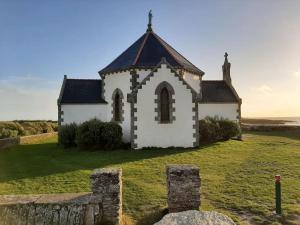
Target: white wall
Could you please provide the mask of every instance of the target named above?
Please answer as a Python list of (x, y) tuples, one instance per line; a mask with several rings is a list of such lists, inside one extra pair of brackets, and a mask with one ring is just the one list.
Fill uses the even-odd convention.
[(198, 110), (199, 119), (202, 119), (206, 117), (207, 116), (213, 117), (216, 116), (222, 117), (231, 120), (237, 120), (237, 116), (239, 115), (238, 110), (238, 104), (236, 103), (230, 103), (226, 104), (222, 103), (223, 104), (199, 104)]
[[(155, 146), (156, 147), (168, 147), (172, 146), (183, 147), (192, 147), (195, 140), (193, 136), (194, 131), (193, 126), (194, 123), (192, 119), (193, 115), (192, 108), (194, 107), (194, 103), (192, 103), (192, 95), (190, 90), (170, 72), (164, 63), (149, 81), (139, 89), (137, 96), (137, 102), (135, 105), (138, 111), (134, 115), (138, 118), (134, 125), (138, 127), (133, 133), (138, 136), (135, 142), (138, 148)], [(166, 124), (160, 124), (155, 119), (158, 113), (154, 111), (157, 105), (154, 101), (156, 98), (155, 91), (156, 87), (163, 81), (167, 81), (173, 88), (175, 92), (174, 97), (176, 101), (172, 104), (176, 111), (172, 113), (176, 118), (172, 123)]]
[(123, 113), (124, 120), (119, 124), (122, 126), (123, 132), (123, 140), (127, 142), (130, 142), (130, 128), (131, 130), (130, 123), (130, 103), (127, 102), (127, 94), (131, 92), (130, 89), (131, 84), (130, 80), (131, 76), (128, 70), (127, 72), (116, 73), (110, 74), (106, 76), (105, 75), (104, 84), (104, 90), (105, 90), (104, 94), (105, 100), (108, 102), (107, 107), (107, 121), (111, 121), (113, 117), (112, 110), (112, 95), (115, 89), (119, 88), (122, 91), (124, 98), (123, 100), (124, 106), (122, 110), (124, 110), (124, 115)]
[(67, 124), (74, 122), (78, 124), (93, 118), (101, 119), (100, 120), (105, 122), (107, 119), (107, 108), (106, 110), (107, 105), (105, 104), (65, 104), (61, 105), (61, 110), (63, 111), (63, 115), (60, 117), (64, 119), (63, 120), (62, 125)]
[(195, 75), (186, 71), (184, 71), (183, 76), (184, 80), (197, 92), (199, 93), (200, 91), (200, 87), (201, 77), (197, 75)]
[(150, 75), (148, 74), (152, 71), (149, 69), (147, 70), (143, 69), (141, 70), (137, 70), (137, 74), (139, 75), (138, 80), (137, 78), (138, 82), (144, 81), (143, 80), (147, 75)]

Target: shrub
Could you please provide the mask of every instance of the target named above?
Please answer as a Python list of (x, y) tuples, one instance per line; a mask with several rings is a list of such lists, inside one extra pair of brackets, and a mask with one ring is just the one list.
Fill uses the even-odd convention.
[(237, 124), (237, 123), (227, 120), (222, 119), (218, 121), (220, 129), (220, 139), (223, 140), (229, 140), (230, 138), (238, 136), (240, 134), (240, 130), (238, 125)]
[(115, 123), (109, 122), (101, 122), (100, 120), (96, 119), (92, 119), (81, 124), (78, 128), (77, 138), (76, 141), (79, 147), (84, 148), (110, 149), (114, 149), (119, 147), (122, 143), (122, 130), (121, 126)]
[(122, 130), (121, 126), (116, 123), (112, 122), (108, 122), (110, 123), (104, 123), (101, 135), (103, 139), (105, 149), (115, 149), (121, 146), (122, 144)]
[(219, 135), (219, 126), (217, 122), (212, 118), (206, 118), (204, 119), (199, 121), (199, 138), (201, 142), (212, 142), (218, 139)]
[(18, 135), (18, 131), (16, 130), (12, 130), (4, 128), (1, 128), (0, 131), (0, 138), (4, 138), (17, 137)]
[(78, 128), (77, 138), (76, 141), (79, 147), (83, 147), (88, 148), (94, 147), (102, 144), (103, 142), (101, 134), (103, 126), (103, 124), (100, 120), (96, 119), (91, 119), (91, 120), (83, 122)]
[(63, 146), (65, 148), (73, 147), (77, 145), (76, 144), (75, 139), (76, 141), (77, 125), (74, 123), (70, 123), (72, 124), (63, 125), (59, 127), (58, 134), (58, 141), (59, 145)]
[(206, 117), (206, 118), (199, 121), (199, 136), (200, 142), (213, 142), (221, 140), (227, 140), (234, 137), (238, 136), (240, 134), (240, 130), (238, 124), (235, 122), (225, 119), (220, 119), (217, 117), (211, 118), (213, 117)]
[(32, 135), (43, 133), (47, 133), (57, 131), (57, 123), (52, 121), (31, 121), (19, 120), (21, 121), (16, 121), (0, 122), (0, 138), (15, 137), (17, 136)]
[(4, 138), (13, 137), (24, 135), (24, 128), (17, 122), (0, 122), (0, 138)]

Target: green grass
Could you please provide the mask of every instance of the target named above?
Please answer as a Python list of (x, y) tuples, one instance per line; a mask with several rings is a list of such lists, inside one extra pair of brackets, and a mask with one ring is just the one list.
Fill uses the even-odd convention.
[[(127, 150), (119, 150), (107, 152), (86, 152), (75, 149), (65, 150), (56, 146), (56, 136), (39, 143), (32, 143), (15, 147), (11, 149), (0, 152), (0, 194), (17, 194), (75, 192), (90, 191), (89, 175), (94, 168), (105, 167), (121, 167), (123, 171), (123, 185), (124, 212), (138, 224), (151, 224), (160, 218), (166, 206), (166, 183), (165, 168), (166, 164), (183, 163), (199, 165), (202, 180), (201, 201), (202, 199), (201, 210), (216, 210), (230, 216), (239, 224), (276, 224), (280, 223), (289, 224), (299, 224), (300, 216), (300, 132), (271, 132), (269, 133), (252, 133), (244, 135), (244, 141), (233, 141), (221, 142), (201, 147), (197, 149), (181, 150), (176, 149), (140, 150), (135, 151)], [(282, 175), (282, 185), (283, 217), (279, 218), (274, 217), (274, 177), (277, 173)]]

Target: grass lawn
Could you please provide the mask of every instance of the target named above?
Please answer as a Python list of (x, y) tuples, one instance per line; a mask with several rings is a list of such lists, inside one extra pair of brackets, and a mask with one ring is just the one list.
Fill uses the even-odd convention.
[[(37, 143), (29, 143), (0, 152), (0, 194), (20, 194), (43, 193), (76, 192), (84, 192), (90, 190), (89, 176), (94, 168), (105, 167), (121, 167), (123, 171), (123, 187), (124, 211), (134, 224), (151, 224), (159, 218), (166, 207), (166, 183), (165, 168), (166, 164), (185, 163), (199, 165), (202, 182), (201, 198), (202, 202), (201, 209), (206, 210), (215, 210), (229, 215), (239, 224), (300, 224), (300, 132), (270, 132), (268, 133), (249, 133), (244, 135), (244, 141), (230, 141), (217, 143), (190, 150), (166, 149), (156, 150), (119, 150), (108, 152), (86, 152), (75, 149), (65, 150), (56, 146), (56, 137), (50, 138), (46, 141)], [(281, 174), (282, 182), (283, 218), (277, 218), (273, 216), (274, 206), (274, 174)]]

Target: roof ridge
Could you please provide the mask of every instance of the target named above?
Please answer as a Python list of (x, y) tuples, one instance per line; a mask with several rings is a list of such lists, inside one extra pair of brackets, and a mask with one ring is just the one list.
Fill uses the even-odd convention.
[(150, 33), (152, 32), (150, 31), (151, 32), (147, 32), (145, 37), (139, 49), (135, 59), (133, 63), (132, 64), (133, 66), (136, 65), (137, 62), (140, 56), (146, 42), (148, 38)]
[(76, 78), (68, 78), (65, 80), (91, 80), (95, 81), (93, 80), (97, 81), (101, 81), (101, 79), (92, 79), (86, 78), (88, 79)]
[(226, 82), (223, 80), (202, 80), (202, 82), (212, 82), (210, 81), (215, 82)]
[(163, 46), (166, 50), (174, 59), (180, 66), (182, 64), (180, 63), (179, 63), (175, 56), (166, 48), (164, 43), (165, 41), (156, 34), (157, 33), (152, 32), (153, 34), (157, 39), (160, 43), (160, 44), (164, 45)]
[(126, 51), (127, 53), (127, 49), (128, 51), (137, 41), (138, 43), (138, 40), (144, 36), (145, 34), (146, 36), (145, 32), (141, 37), (137, 38), (139, 39), (134, 42), (120, 54), (110, 63), (105, 67), (98, 72), (99, 74), (109, 66), (115, 61), (121, 57)]
[[(176, 62), (180, 65), (182, 64), (180, 63), (179, 63), (174, 55), (170, 52), (168, 48), (166, 48), (166, 46), (170, 48), (174, 51), (189, 63), (196, 68), (201, 72), (202, 72), (204, 76), (204, 72), (201, 70), (196, 66), (192, 63), (185, 57), (179, 52), (169, 44), (162, 38), (160, 36), (153, 32), (153, 34), (157, 37), (160, 42), (165, 48), (168, 52), (168, 53), (172, 55)], [(182, 66), (184, 67), (183, 64)]]

